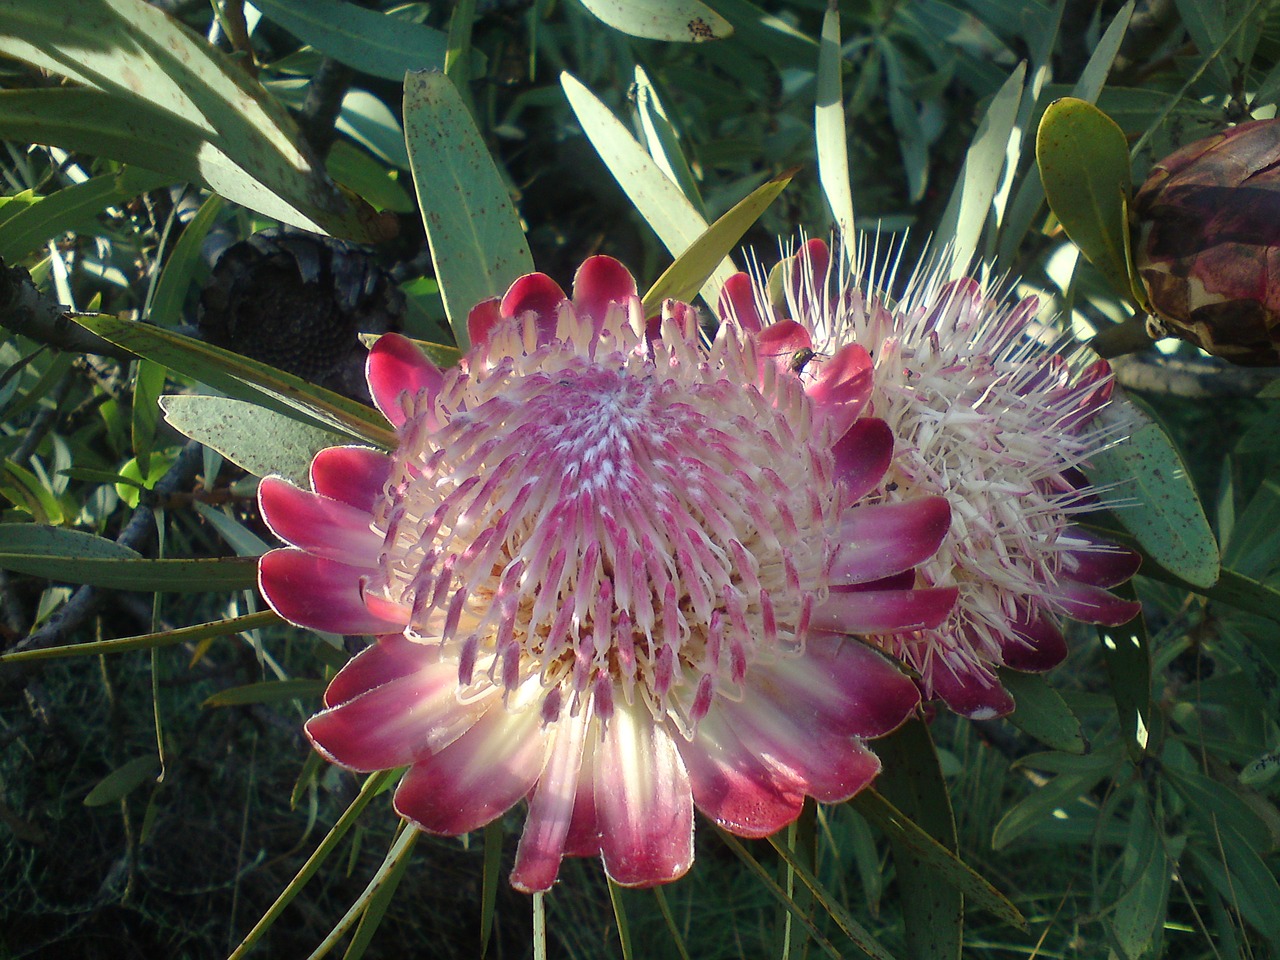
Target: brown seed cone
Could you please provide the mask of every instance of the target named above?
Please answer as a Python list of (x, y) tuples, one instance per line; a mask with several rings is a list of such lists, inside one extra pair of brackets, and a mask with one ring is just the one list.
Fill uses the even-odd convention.
[(360, 332), (378, 333), (401, 329), (405, 296), (365, 249), (343, 241), (290, 228), (272, 228), (228, 248), (218, 260), (201, 295), (197, 324), (205, 340), (297, 375), (313, 383), (368, 402), (363, 366), (368, 352), (357, 337)]
[(1212, 354), (1242, 365), (1265, 366), (1280, 364), (1280, 120), (1263, 120), (1242, 124), (1182, 148), (1155, 165), (1133, 201), (1135, 265), (1159, 320), (1152, 333), (1182, 337)]

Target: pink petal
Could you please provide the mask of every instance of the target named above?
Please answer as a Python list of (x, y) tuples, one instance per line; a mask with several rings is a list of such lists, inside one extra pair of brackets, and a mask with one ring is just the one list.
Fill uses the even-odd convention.
[(598, 325), (606, 317), (610, 303), (623, 303), (637, 296), (636, 283), (630, 272), (616, 259), (601, 254), (585, 260), (575, 275), (573, 286), (573, 299), (575, 310), (578, 314), (588, 316)]
[(587, 732), (588, 739), (579, 771), (571, 821), (564, 847), (564, 855), (579, 857), (599, 855), (601, 849), (599, 824), (596, 812), (595, 791), (595, 757), (601, 737), (601, 729), (598, 719)]
[(688, 769), (694, 801), (701, 811), (722, 827), (740, 836), (755, 837), (768, 836), (795, 820), (802, 807), (804, 795), (803, 785), (787, 778), (769, 766), (756, 754), (746, 748), (722, 714), (714, 708), (701, 722), (693, 742), (677, 741), (677, 745)]
[(1062, 662), (1067, 657), (1068, 647), (1060, 629), (1046, 617), (1037, 614), (1030, 618), (1025, 615), (1021, 622), (1010, 622), (1013, 636), (1002, 640), (1002, 658), (1005, 665), (1013, 669), (1026, 672), (1044, 672)]
[(503, 318), (500, 306), (500, 300), (496, 297), (483, 300), (474, 306), (468, 314), (467, 323), (468, 338), (473, 348), (482, 348), (486, 346), (494, 328)]
[[(429, 753), (443, 749), (472, 727), (498, 697), (461, 704), (455, 696), (458, 678), (456, 663), (423, 658), (414, 670), (323, 711), (309, 719), (304, 727), (315, 748), (331, 761), (360, 772), (389, 769), (419, 761)], [(355, 660), (377, 654), (377, 646), (368, 648)]]
[(503, 317), (520, 318), (531, 312), (536, 315), (539, 332), (545, 335), (554, 333), (557, 321), (559, 306), (568, 299), (561, 288), (545, 274), (533, 273), (517, 278), (502, 299), (500, 308)]
[(429, 666), (439, 660), (439, 645), (422, 643), (410, 640), (400, 633), (384, 634), (346, 663), (330, 682), (324, 694), (324, 703), (327, 708), (350, 700), (374, 688)]
[(848, 512), (841, 520), (831, 582), (837, 584), (868, 582), (907, 570), (934, 555), (950, 527), (950, 504), (944, 497), (932, 496), (899, 503), (890, 503), (862, 506)]
[(511, 808), (529, 792), (545, 767), (547, 741), (537, 708), (511, 713), (495, 697), (490, 708), (467, 732), (440, 751), (412, 765), (395, 792), (394, 807), (398, 813), (428, 833), (458, 836), (483, 826)]
[(797, 351), (812, 349), (812, 341), (810, 333), (805, 327), (793, 320), (782, 320), (763, 329), (756, 337), (758, 358), (771, 359), (784, 369), (788, 367)]
[(1141, 603), (1117, 598), (1103, 588), (1064, 579), (1056, 585), (1046, 587), (1045, 592), (1062, 612), (1073, 619), (1086, 623), (1116, 626), (1128, 622), (1141, 612)]
[(1014, 710), (1014, 700), (995, 678), (976, 671), (957, 676), (945, 665), (937, 662), (927, 678), (932, 694), (941, 698), (954, 713), (972, 719), (990, 719), (1008, 714)]
[(266, 477), (259, 486), (259, 503), (263, 518), (276, 536), (315, 555), (337, 560), (348, 560), (362, 566), (375, 566), (383, 541), (383, 535), (372, 528), (370, 514), (346, 503), (301, 490), (279, 477)]
[(646, 707), (638, 702), (633, 706), (617, 703), (595, 755), (595, 806), (600, 828), (600, 842), (605, 871), (613, 881), (624, 886), (645, 886), (667, 882), (683, 876), (693, 861), (693, 809), (689, 778), (668, 730), (655, 724)]
[(728, 278), (723, 285), (719, 299), (719, 312), (722, 317), (735, 319), (740, 327), (750, 333), (759, 333), (765, 326), (765, 322), (760, 313), (755, 298), (755, 285), (748, 273), (737, 273)]
[(369, 568), (351, 566), (329, 559), (313, 556), (296, 548), (272, 550), (259, 559), (259, 585), (263, 595), (274, 610), (289, 622), (312, 629), (341, 634), (385, 634), (401, 631), (408, 621), (395, 622), (373, 615), (364, 604), (361, 594), (361, 580), (372, 572)]
[(770, 667), (756, 671), (753, 689), (765, 689), (769, 698), (780, 707), (791, 703), (796, 713), (812, 711), (817, 724), (841, 735), (868, 738), (883, 736), (896, 729), (912, 715), (920, 701), (919, 691), (914, 682), (881, 653), (856, 640), (838, 636), (818, 634), (810, 637), (803, 657), (780, 661)]
[(892, 430), (885, 421), (873, 418), (865, 418), (856, 421), (833, 446), (837, 479), (846, 486), (850, 500), (859, 500), (880, 484), (891, 462), (894, 448), (894, 436)]
[(1104, 588), (1114, 587), (1129, 580), (1137, 571), (1141, 563), (1141, 558), (1136, 552), (1105, 542), (1078, 529), (1072, 529), (1072, 538), (1084, 538), (1091, 541), (1092, 546), (1068, 552), (1063, 574), (1078, 582)]
[(407, 417), (401, 402), (404, 393), (414, 396), (425, 391), (430, 396), (434, 396), (443, 381), (443, 374), (409, 339), (390, 332), (380, 337), (370, 350), (366, 370), (371, 395), (378, 408), (396, 428), (402, 426)]
[(841, 348), (831, 357), (823, 361), (817, 378), (805, 390), (816, 405), (816, 412), (831, 420), (833, 434), (839, 436), (847, 431), (864, 408), (870, 396), (873, 374), (873, 363), (865, 348), (853, 342)]
[(807, 716), (795, 709), (803, 704), (778, 705), (764, 697), (752, 696), (755, 692), (749, 685), (747, 695), (740, 704), (725, 700), (719, 701), (726, 722), (737, 734), (746, 750), (759, 757), (786, 781), (803, 784), (805, 792), (822, 802), (832, 803), (845, 801), (871, 782), (880, 769), (879, 760), (856, 739), (839, 735), (822, 726), (811, 711)]
[(806, 312), (816, 307), (812, 300), (815, 295), (820, 299), (826, 286), (830, 265), (830, 253), (827, 243), (820, 239), (813, 239), (806, 242), (798, 252), (789, 262), (791, 266), (788, 276), (790, 291), (802, 311)]
[(934, 628), (940, 625), (950, 613), (958, 594), (956, 587), (901, 590), (841, 592), (833, 591), (825, 602), (813, 611), (812, 626), (816, 630), (846, 634), (875, 634)]
[(379, 451), (364, 447), (345, 446), (322, 449), (313, 460), (310, 471), (312, 489), (318, 494), (341, 501), (367, 513), (372, 513), (375, 505), (383, 496), (393, 463), (391, 457)]
[(519, 843), (510, 881), (515, 888), (526, 893), (550, 889), (557, 876), (573, 816), (583, 755), (590, 727), (588, 711), (584, 711), (577, 717), (569, 717), (566, 709), (559, 721), (551, 725), (551, 742), (547, 763), (533, 791), (524, 829)]

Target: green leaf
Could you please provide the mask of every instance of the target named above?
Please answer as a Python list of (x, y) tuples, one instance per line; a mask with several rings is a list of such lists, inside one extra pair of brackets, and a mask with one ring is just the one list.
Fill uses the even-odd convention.
[(1085, 100), (1069, 97), (1055, 101), (1045, 111), (1038, 128), (1036, 147), (1037, 162), (1048, 204), (1071, 240), (1100, 271), (1116, 291), (1128, 300), (1133, 297), (1133, 285), (1127, 267), (1128, 226), (1123, 209), (1132, 189), (1128, 144), (1122, 131), (1107, 115)]
[(282, 623), (281, 617), (272, 610), (162, 632), (108, 640), (86, 642), (39, 649), (23, 650), (0, 655), (0, 662), (14, 662), (34, 660), (55, 659), (71, 656), (101, 655), (156, 648), (184, 643), (197, 643), (207, 639), (230, 635)]
[(673, 181), (705, 218), (705, 210), (693, 174), (680, 148), (680, 137), (669, 118), (657, 92), (643, 68), (637, 64), (635, 70), (634, 103), (645, 145), (650, 155), (669, 179)]
[(1006, 163), (1023, 91), (1026, 68), (1025, 61), (1018, 64), (988, 105), (967, 153), (958, 179), (936, 232), (937, 241), (951, 244), (954, 259), (952, 265), (954, 276), (967, 272), (982, 236)]
[[(1111, 689), (1125, 743), (1135, 761), (1139, 760), (1146, 751), (1151, 727), (1152, 702), (1151, 695), (1152, 678), (1151, 645), (1142, 613), (1128, 623), (1115, 627), (1099, 625), (1096, 629), (1102, 644)], [(1137, 599), (1132, 584), (1126, 583), (1111, 589), (1118, 595), (1127, 599)]]
[(734, 31), (730, 23), (709, 7), (698, 0), (582, 0), (583, 6), (609, 26), (631, 36), (657, 40), (681, 42), (700, 42), (727, 37)]
[(83, 804), (90, 807), (101, 806), (119, 801), (150, 778), (159, 769), (160, 763), (158, 757), (153, 754), (133, 759), (112, 771), (95, 785), (84, 799)]
[(1110, 764), (1104, 765), (1099, 764), (1075, 773), (1062, 773), (1008, 809), (997, 823), (992, 836), (993, 849), (1001, 850), (1083, 795), (1089, 793), (1108, 772)]
[(324, 0), (253, 0), (264, 15), (319, 51), (359, 71), (400, 83), (407, 71), (444, 68), (446, 36), (443, 32), (406, 19), (364, 9), (353, 3)]
[(340, 137), (333, 144), (326, 162), (327, 170), (334, 180), (362, 197), (380, 211), (384, 210), (399, 213), (412, 213), (417, 209), (401, 182), (393, 177), (387, 167), (369, 153)]
[(344, 955), (344, 960), (360, 960), (366, 951), (392, 900), (410, 861), (409, 856), (421, 833), (416, 827), (405, 823), (401, 836), (389, 851), (383, 867), (385, 873), (371, 881), (367, 899), (362, 897), (363, 902), (359, 924)]
[(507, 190), (471, 116), (452, 81), (443, 74), (412, 73), (406, 78), (404, 101), (405, 131), (414, 183), (446, 312), (459, 347), (465, 351), (469, 343), (466, 324), (468, 312), (483, 299), (501, 296), (515, 279), (534, 270), (531, 255)]
[(251, 559), (232, 558), (185, 560), (70, 558), (63, 556), (40, 556), (0, 552), (0, 568), (56, 581), (135, 591), (189, 593), (250, 589), (257, 583), (257, 563)]
[(382, 416), (374, 409), (269, 366), (228, 351), (176, 333), (136, 322), (101, 314), (75, 317), (76, 322), (109, 341), (139, 356), (144, 356), (231, 396), (252, 400), (297, 420), (336, 429), (356, 439), (389, 449), (395, 445), (395, 437)]
[[(933, 742), (922, 720), (911, 719), (893, 734), (878, 741), (876, 749), (884, 767), (876, 783), (887, 803), (893, 805), (898, 816), (912, 820), (943, 849), (954, 854), (959, 845), (946, 781), (942, 775)], [(906, 829), (888, 831), (900, 891), (910, 891), (901, 897), (908, 950), (913, 960), (959, 960), (963, 935), (964, 906), (962, 891), (947, 881), (918, 850), (929, 850), (927, 845), (905, 843)], [(883, 809), (870, 797), (855, 805), (869, 820), (888, 819)]]
[(203, 202), (195, 217), (186, 225), (168, 257), (158, 280), (147, 310), (147, 318), (151, 323), (165, 327), (174, 327), (182, 321), (186, 296), (203, 262), (202, 250), (205, 239), (225, 206), (223, 198), (213, 194)]
[(1139, 960), (1148, 950), (1164, 918), (1171, 879), (1170, 863), (1164, 849), (1159, 824), (1153, 822), (1146, 803), (1135, 806), (1128, 850), (1135, 860), (1135, 867), (1126, 881), (1130, 885), (1117, 899), (1112, 920), (1112, 931), (1126, 960)]
[(1106, 407), (1098, 418), (1100, 425), (1115, 422), (1114, 417), (1124, 417), (1131, 425), (1127, 438), (1095, 455), (1086, 471), (1094, 484), (1111, 488), (1106, 496), (1125, 505), (1116, 511), (1117, 518), (1136, 538), (1139, 544), (1165, 568), (1198, 588), (1209, 588), (1218, 580), (1220, 569), (1218, 546), (1181, 456), (1161, 427), (1131, 403), (1119, 415)]
[(0, 525), (0, 539), (5, 553), (14, 556), (24, 555), (31, 556), (62, 557), (71, 560), (122, 560), (141, 559), (141, 555), (130, 548), (90, 533), (42, 524), (15, 523)]
[(187, 395), (161, 397), (160, 405), (169, 424), (188, 437), (213, 448), (230, 460), (256, 476), (280, 475), (303, 487), (308, 486), (310, 465), (319, 450), (348, 443), (347, 437), (322, 428), (300, 423), (281, 414), (241, 401), (222, 397)]
[(202, 703), (202, 707), (216, 707), (239, 706), (258, 703), (271, 703), (295, 699), (310, 699), (322, 695), (326, 685), (325, 680), (313, 679), (285, 679), (287, 680), (264, 681), (227, 689), (210, 696)]
[(142, 476), (149, 478), (151, 465), (150, 459), (159, 415), (158, 399), (164, 388), (168, 372), (165, 367), (147, 359), (138, 360), (134, 383), (134, 392), (131, 415), (131, 431), (135, 458)]
[(764, 211), (789, 184), (797, 170), (793, 169), (763, 184), (718, 219), (675, 260), (644, 295), (643, 302), (647, 316), (659, 310), (663, 301), (669, 298), (686, 301), (692, 300), (728, 254)]
[(1078, 720), (1061, 696), (1043, 676), (1002, 669), (999, 674), (1001, 682), (1016, 701), (1016, 710), (1006, 718), (1024, 732), (1050, 747), (1070, 753), (1083, 753), (1087, 745)]
[(104, 174), (65, 188), (18, 209), (0, 223), (0, 260), (11, 263), (20, 260), (48, 240), (69, 232), (96, 233), (100, 228), (97, 218), (107, 207), (127, 201), (140, 194), (170, 184), (169, 176), (133, 167), (127, 167), (122, 170)]
[[(572, 75), (566, 72), (561, 74), (561, 83), (580, 124), (599, 155), (639, 212), (674, 258), (677, 258), (707, 231), (707, 224), (695, 206), (667, 176), (610, 110)], [(715, 310), (720, 288), (728, 277), (737, 272), (730, 260), (721, 261), (702, 291), (703, 299)]]
[(6, 460), (0, 464), (0, 495), (12, 502), (14, 506), (30, 514), (38, 523), (58, 525), (64, 521), (65, 515), (61, 504), (56, 496), (33, 472), (14, 462)]
[(824, 16), (818, 55), (815, 112), (815, 142), (820, 185), (835, 224), (838, 236), (843, 239), (845, 256), (853, 256), (856, 248), (852, 183), (849, 171), (845, 109), (842, 91), (841, 70), (844, 62), (841, 51), (839, 11), (837, 6), (830, 6)]
[(34, 0), (13, 0), (0, 6), (0, 52), (85, 85), (81, 88), (6, 91), (0, 97), (0, 136), (25, 142), (53, 143), (66, 148), (132, 162), (180, 180), (203, 183), (219, 194), (271, 217), (305, 229), (366, 240), (379, 237), (371, 209), (339, 191), (313, 159), (292, 118), (239, 65), (159, 9), (141, 0), (63, 0), (55, 5)]

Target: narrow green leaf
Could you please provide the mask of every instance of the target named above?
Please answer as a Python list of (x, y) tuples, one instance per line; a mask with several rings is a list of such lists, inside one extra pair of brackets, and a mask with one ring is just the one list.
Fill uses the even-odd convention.
[(680, 146), (680, 138), (645, 70), (638, 64), (635, 69), (634, 96), (635, 109), (649, 154), (670, 180), (674, 182), (705, 219), (705, 209), (692, 172)]
[(83, 800), (85, 806), (93, 807), (105, 805), (119, 801), (150, 778), (160, 767), (157, 755), (151, 754), (133, 759), (114, 770), (97, 783)]
[(210, 696), (203, 701), (202, 706), (206, 708), (236, 706), (260, 703), (271, 703), (295, 699), (310, 699), (322, 695), (326, 685), (325, 681), (317, 679), (285, 679), (287, 680), (264, 681), (227, 689)]
[(308, 485), (310, 464), (319, 450), (348, 443), (348, 438), (320, 427), (311, 426), (243, 401), (211, 396), (182, 395), (161, 397), (160, 404), (167, 422), (181, 433), (216, 450), (230, 460), (256, 476), (281, 475), (301, 486)]
[(146, 592), (173, 592), (182, 593), (226, 591), (252, 588), (257, 582), (257, 561), (236, 558), (185, 560), (117, 559), (86, 558), (72, 559), (66, 557), (0, 553), (0, 568), (56, 581)]
[(1036, 147), (1037, 162), (1048, 204), (1071, 240), (1105, 277), (1116, 292), (1130, 299), (1133, 287), (1127, 266), (1127, 223), (1123, 209), (1132, 189), (1128, 144), (1122, 131), (1107, 115), (1085, 100), (1069, 97), (1055, 101), (1045, 111), (1038, 128)]
[(371, 210), (356, 198), (342, 194), (315, 163), (292, 118), (243, 68), (164, 12), (143, 0), (63, 0), (56, 4), (20, 0), (0, 5), (0, 52), (85, 85), (83, 89), (11, 90), (0, 96), (0, 135), (21, 141), (48, 143), (136, 163), (179, 180), (202, 183), (231, 200), (301, 228), (369, 240), (378, 236)]
[(1076, 773), (1062, 773), (1007, 810), (996, 825), (992, 837), (992, 847), (997, 850), (1003, 849), (1047, 819), (1053, 817), (1055, 812), (1070, 805), (1074, 800), (1090, 792), (1107, 773), (1107, 768), (1099, 767)]
[(96, 233), (100, 228), (97, 218), (108, 207), (127, 201), (140, 194), (170, 184), (170, 176), (135, 167), (127, 167), (59, 190), (20, 209), (0, 223), (0, 260), (11, 263), (20, 260), (48, 240), (69, 232)]
[(481, 904), (480, 954), (482, 958), (486, 955), (492, 934), (498, 893), (502, 880), (502, 858), (505, 829), (501, 816), (485, 826), (483, 836), (484, 857), (482, 879)]
[(1154, 556), (1163, 567), (1200, 589), (1212, 586), (1219, 578), (1220, 566), (1218, 546), (1182, 458), (1161, 427), (1131, 403), (1119, 414), (1106, 407), (1099, 416), (1100, 426), (1113, 422), (1112, 417), (1124, 417), (1131, 425), (1126, 439), (1095, 455), (1086, 470), (1092, 483), (1110, 488), (1108, 497), (1125, 505), (1115, 515), (1136, 538), (1146, 552)]
[(0, 496), (10, 500), (15, 506), (31, 515), (38, 523), (60, 525), (65, 519), (64, 509), (58, 499), (40, 478), (25, 467), (6, 459), (0, 466)]
[(765, 210), (789, 184), (796, 171), (792, 169), (760, 186), (723, 215), (689, 246), (664, 272), (642, 298), (647, 316), (656, 312), (667, 298), (687, 301), (692, 300), (729, 253)]
[(400, 180), (396, 179), (383, 161), (377, 159), (368, 152), (344, 139), (340, 138), (333, 143), (326, 161), (326, 168), (335, 181), (363, 198), (379, 211), (388, 211), (407, 214), (415, 211), (416, 207)]
[(159, 415), (158, 400), (164, 388), (168, 371), (164, 366), (144, 358), (138, 361), (134, 382), (134, 394), (131, 413), (131, 431), (135, 459), (143, 477), (150, 474), (150, 459)]
[(619, 943), (623, 960), (634, 960), (634, 951), (631, 936), (629, 920), (625, 904), (625, 891), (611, 879), (607, 878), (610, 899), (618, 931)]
[(700, 42), (727, 37), (734, 31), (730, 23), (709, 7), (698, 0), (582, 0), (583, 6), (609, 26), (631, 36), (657, 40), (681, 42)]
[[(566, 72), (561, 74), (561, 83), (580, 124), (601, 158), (638, 211), (673, 257), (677, 258), (707, 230), (707, 224), (694, 205), (667, 176), (610, 110), (572, 75)], [(702, 289), (703, 298), (714, 311), (723, 282), (737, 270), (727, 258), (718, 265), (709, 282)]]
[(85, 532), (50, 525), (27, 523), (0, 524), (0, 539), (5, 553), (10, 555), (49, 556), (58, 556), (73, 560), (93, 559), (112, 560), (140, 559), (141, 555), (130, 548), (104, 538)]
[(950, 244), (953, 252), (953, 275), (966, 273), (981, 240), (1004, 169), (1024, 84), (1026, 65), (1025, 61), (1018, 64), (989, 104), (966, 154), (962, 169), (936, 233), (939, 240)]
[(359, 71), (400, 83), (407, 71), (444, 68), (446, 36), (443, 32), (403, 18), (365, 9), (353, 3), (323, 0), (255, 0), (255, 4), (265, 16), (319, 51)]
[(454, 83), (443, 74), (416, 72), (406, 77), (404, 100), (405, 133), (415, 188), (430, 245), (432, 258), (448, 318), (459, 347), (465, 351), (469, 343), (465, 320), (472, 307), (488, 298), (501, 296), (517, 277), (533, 271), (532, 258), (508, 192)]
[(405, 824), (400, 837), (388, 853), (384, 867), (390, 866), (381, 878), (377, 877), (370, 884), (370, 894), (365, 900), (360, 916), (360, 922), (344, 955), (344, 960), (360, 960), (364, 955), (393, 898), (410, 860), (410, 855), (421, 833), (415, 826)]
[(1280, 885), (1273, 870), (1239, 834), (1228, 826), (1221, 826), (1209, 833), (1209, 849), (1199, 844), (1188, 844), (1187, 852), (1198, 868), (1207, 876), (1224, 900), (1275, 946), (1280, 940), (1280, 912), (1275, 909), (1280, 900)]
[(181, 643), (197, 643), (207, 639), (230, 635), (282, 623), (281, 617), (273, 611), (269, 610), (234, 618), (199, 624), (174, 630), (130, 637), (80, 643), (0, 654), (0, 662), (14, 662), (62, 658), (72, 656), (103, 655), (169, 646)]
[(227, 960), (242, 960), (270, 928), (289, 904), (324, 863), (358, 819), (371, 800), (380, 793), (402, 773), (404, 768), (370, 774), (365, 780), (359, 793), (294, 877), (267, 911), (231, 954)]
[[(1151, 688), (1152, 682), (1151, 647), (1143, 613), (1128, 623), (1117, 627), (1097, 626), (1097, 631), (1102, 644), (1111, 688), (1126, 746), (1135, 761), (1141, 759), (1147, 749), (1152, 711)], [(1128, 599), (1137, 599), (1132, 584), (1126, 583), (1112, 589), (1114, 593)]]
[(101, 314), (75, 317), (76, 322), (109, 341), (139, 356), (144, 356), (231, 396), (255, 401), (293, 418), (339, 430), (356, 439), (390, 449), (395, 443), (395, 436), (382, 416), (374, 409), (269, 366), (220, 348), (149, 325)]
[(202, 250), (205, 239), (225, 207), (224, 198), (212, 194), (204, 201), (196, 214), (185, 227), (167, 259), (148, 307), (147, 318), (151, 323), (165, 327), (173, 327), (182, 322), (184, 301), (203, 261)]
[(847, 137), (841, 75), (843, 60), (841, 49), (839, 11), (838, 6), (829, 6), (824, 18), (818, 54), (815, 111), (815, 144), (820, 184), (847, 257), (853, 257), (856, 249), (854, 207), (848, 161)]
[(1050, 747), (1070, 753), (1083, 753), (1087, 746), (1079, 721), (1063, 699), (1044, 676), (1003, 669), (1000, 673), (1000, 680), (1016, 701), (1016, 710), (1007, 719), (1024, 732)]
[(1149, 809), (1145, 804), (1138, 804), (1133, 813), (1135, 820), (1130, 836), (1129, 851), (1134, 860), (1132, 876), (1125, 878), (1129, 886), (1117, 899), (1111, 925), (1113, 933), (1125, 960), (1138, 960), (1146, 954), (1164, 918), (1171, 879), (1170, 865), (1163, 848), (1160, 825), (1153, 822)]

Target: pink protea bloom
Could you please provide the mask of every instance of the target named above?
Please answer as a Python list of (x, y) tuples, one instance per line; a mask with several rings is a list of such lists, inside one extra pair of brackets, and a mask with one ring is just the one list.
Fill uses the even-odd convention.
[(824, 241), (811, 240), (782, 264), (771, 286), (740, 273), (725, 285), (721, 306), (728, 328), (756, 336), (759, 351), (802, 382), (820, 382), (832, 357), (858, 343), (872, 352), (874, 370), (869, 413), (886, 422), (899, 442), (896, 457), (877, 496), (890, 504), (925, 494), (946, 497), (952, 506), (951, 531), (936, 554), (918, 567), (923, 582), (959, 589), (959, 601), (940, 626), (876, 637), (877, 644), (918, 671), (927, 696), (941, 698), (952, 710), (971, 718), (1006, 715), (1015, 705), (997, 677), (996, 667), (1042, 673), (1066, 657), (1061, 618), (1116, 626), (1135, 616), (1139, 605), (1108, 593), (1135, 573), (1138, 557), (1079, 528), (1072, 521), (1101, 502), (1077, 468), (1116, 437), (1088, 425), (1112, 394), (1111, 370), (1104, 360), (1087, 365), (1078, 346), (1061, 352), (1038, 338), (1036, 297), (1000, 306), (975, 279), (942, 282), (940, 269), (912, 275), (896, 303), (873, 283), (865, 290), (836, 266)]
[(399, 433), (394, 453), (347, 446), (321, 451), (311, 469), (312, 492), (269, 477), (260, 486), (261, 511), (274, 532), (293, 546), (263, 556), (259, 585), (275, 611), (296, 624), (336, 633), (378, 636), (333, 679), (306, 733), (326, 758), (360, 772), (408, 766), (393, 799), (398, 813), (425, 831), (453, 836), (476, 829), (529, 798), (511, 882), (527, 891), (551, 886), (563, 856), (601, 855), (608, 875), (620, 884), (647, 885), (679, 878), (692, 863), (693, 806), (741, 836), (766, 836), (796, 818), (805, 797), (840, 802), (869, 784), (880, 765), (863, 741), (895, 730), (919, 704), (918, 688), (881, 653), (848, 636), (933, 627), (948, 614), (955, 588), (914, 589), (912, 568), (935, 551), (949, 524), (949, 505), (940, 497), (866, 506), (892, 458), (893, 436), (884, 422), (860, 417), (870, 390), (870, 359), (856, 344), (824, 364), (824, 375), (804, 383), (761, 361), (753, 339), (729, 333), (708, 348), (689, 305), (668, 302), (660, 319), (647, 325), (631, 274), (613, 259), (595, 256), (579, 268), (571, 300), (544, 274), (522, 276), (501, 300), (482, 303), (468, 317), (472, 346), (457, 368), (441, 371), (405, 338), (387, 334), (370, 351), (370, 393)]

